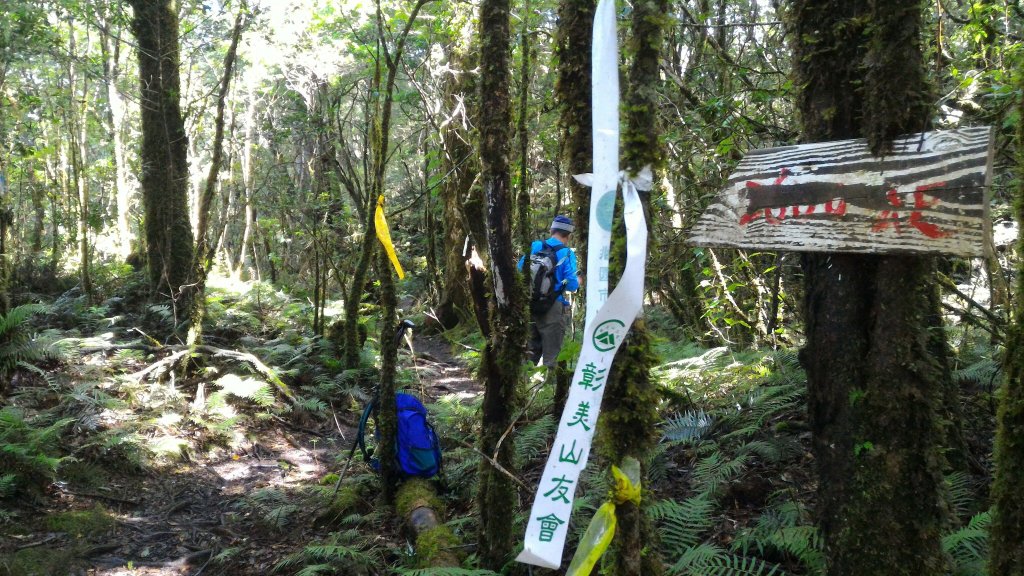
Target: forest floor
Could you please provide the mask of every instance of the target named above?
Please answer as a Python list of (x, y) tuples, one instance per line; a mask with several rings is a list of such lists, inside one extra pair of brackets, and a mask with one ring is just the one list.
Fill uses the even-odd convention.
[[(103, 479), (90, 482), (58, 481), (37, 501), (24, 501), (8, 513), (15, 521), (0, 525), (0, 575), (63, 574), (117, 576), (138, 575), (269, 574), (281, 560), (326, 535), (330, 528), (317, 520), (322, 511), (304, 506), (299, 491), (323, 484), (325, 489), (333, 486), (331, 473), (339, 473), (354, 443), (360, 413), (355, 405), (318, 419), (274, 416), (260, 420), (249, 419), (233, 431), (236, 441), (216, 449), (187, 449), (180, 444), (182, 458), (132, 469), (120, 469), (100, 464)], [(449, 344), (436, 337), (415, 337), (412, 356), (408, 349), (400, 351), (399, 364), (415, 370), (417, 387), (427, 403), (449, 394), (466, 400), (481, 393), (478, 383), (451, 353)], [(60, 366), (61, 372), (79, 372), (89, 365), (104, 364), (107, 353), (99, 352), (78, 357), (79, 366)], [(279, 506), (260, 506), (252, 501), (255, 494), (285, 495)], [(153, 412), (118, 413), (118, 421), (154, 419)], [(196, 383), (183, 381), (177, 385), (189, 397), (197, 395)], [(20, 386), (48, 386), (44, 379), (21, 379)], [(350, 473), (364, 465), (357, 449)], [(201, 437), (190, 438), (192, 448), (203, 444)], [(141, 365), (125, 365), (124, 369), (139, 370)], [(297, 495), (290, 505), (287, 494)]]

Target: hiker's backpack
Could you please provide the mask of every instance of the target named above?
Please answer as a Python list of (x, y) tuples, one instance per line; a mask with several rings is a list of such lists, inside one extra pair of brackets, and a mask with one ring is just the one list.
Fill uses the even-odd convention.
[(540, 250), (530, 255), (530, 282), (531, 286), (530, 311), (534, 314), (543, 314), (549, 311), (557, 299), (560, 291), (556, 281), (555, 272), (558, 264), (557, 253), (558, 249), (549, 245), (547, 241), (543, 241)]
[[(408, 393), (396, 392), (397, 423), (396, 444), (396, 458), (403, 475), (429, 478), (438, 474), (441, 468), (442, 456), (439, 443), (433, 428), (427, 420), (427, 410), (419, 399)], [(357, 435), (357, 441), (364, 458), (375, 469), (379, 470), (379, 461), (371, 457), (372, 449), (368, 451), (365, 444), (365, 434), (369, 418), (375, 412), (377, 399), (373, 399), (366, 407), (360, 420)]]

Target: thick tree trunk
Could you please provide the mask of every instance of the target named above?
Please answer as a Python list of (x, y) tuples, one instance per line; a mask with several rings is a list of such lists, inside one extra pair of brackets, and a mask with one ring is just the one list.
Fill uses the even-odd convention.
[(401, 476), (395, 453), (397, 430), (396, 391), (395, 380), (398, 342), (394, 336), (398, 325), (396, 314), (397, 304), (392, 264), (382, 248), (376, 246), (378, 275), (380, 279), (381, 298), (380, 369), (378, 415), (377, 422), (381, 440), (378, 448), (379, 452), (383, 504), (390, 506), (395, 504), (399, 481)]
[[(1005, 369), (1006, 374), (997, 415), (997, 429), (994, 452), (995, 476), (992, 491), (994, 513), (991, 531), (991, 552), (989, 569), (992, 576), (1019, 576), (1024, 573), (1024, 498), (1021, 493), (1024, 482), (1024, 260), (1018, 263), (1017, 286), (1017, 297), (1013, 323), (1006, 349)], [(1017, 207), (1018, 222), (1024, 222), (1024, 122), (1019, 122), (1017, 134), (1017, 168), (1018, 174)], [(1018, 236), (1018, 250), (1024, 249), (1024, 232)], [(1018, 102), (1018, 109), (1024, 119), (1024, 97)], [(1024, 76), (1019, 85), (1024, 90)]]
[(7, 181), (2, 158), (0, 158), (0, 314), (6, 314), (10, 309), (10, 258), (11, 260), (8, 236), (13, 223), (13, 212), (9, 206)]
[[(69, 131), (73, 131), (70, 139), (72, 176), (75, 187), (78, 206), (77, 235), (80, 265), (79, 274), (81, 289), (86, 295), (91, 297), (93, 291), (90, 270), (90, 248), (88, 239), (90, 194), (89, 179), (85, 172), (88, 161), (88, 147), (89, 81), (85, 74), (81, 80), (81, 96), (79, 101), (76, 93), (79, 80), (77, 67), (73, 58), (68, 69), (68, 84), (73, 99), (78, 101), (81, 107), (70, 105), (66, 111)], [(69, 19), (68, 24), (70, 43), (69, 50), (74, 57), (77, 51), (73, 21)], [(86, 52), (90, 51), (87, 38)]]
[(175, 310), (188, 310), (188, 291), (193, 253), (193, 235), (188, 214), (187, 188), (188, 184), (187, 141), (180, 105), (178, 26), (176, 4), (170, 0), (129, 0), (134, 12), (132, 27), (138, 46), (141, 99), (142, 143), (142, 185), (150, 284), (153, 290), (162, 294), (173, 303)]
[[(942, 367), (929, 350), (925, 319), (931, 314), (932, 262), (921, 257), (804, 255), (807, 345), (800, 354), (808, 373), (810, 421), (814, 432), (814, 451), (819, 480), (817, 515), (825, 540), (829, 575), (940, 575), (948, 568), (939, 543), (947, 518), (942, 483), (936, 403), (941, 391)], [(800, 0), (791, 9), (797, 84), (805, 87), (798, 99), (806, 141), (858, 137), (863, 129), (877, 154), (893, 135), (921, 129), (927, 100), (920, 67), (917, 5), (885, 0)]]
[(516, 240), (522, 253), (528, 255), (533, 235), (530, 224), (529, 210), (530, 206), (530, 178), (528, 169), (529, 131), (528, 119), (530, 91), (531, 45), (530, 24), (532, 20), (530, 0), (524, 0), (522, 11), (520, 38), (520, 52), (521, 56), (519, 74), (518, 117), (516, 121), (516, 135), (519, 165), (518, 170), (518, 187), (515, 196), (515, 221), (513, 226)]
[[(500, 439), (510, 425), (518, 403), (517, 393), (523, 371), (527, 334), (525, 285), (516, 269), (511, 234), (511, 217), (514, 209), (511, 200), (509, 165), (511, 110), (509, 85), (510, 61), (510, 8), (508, 0), (483, 0), (480, 12), (481, 71), (480, 144), (481, 177), (484, 193), (493, 308), (491, 315), (491, 333), (486, 344), (480, 372), (485, 384), (480, 451), (493, 457), (506, 470), (514, 471), (512, 439)], [(498, 571), (508, 560), (513, 548), (512, 530), (517, 502), (516, 488), (510, 479), (484, 459), (480, 467), (479, 504), (480, 524), (478, 552), (484, 567)]]
[(441, 188), (443, 249), (442, 277), (437, 307), (437, 318), (442, 329), (451, 329), (469, 317), (471, 306), (470, 290), (465, 265), (468, 255), (464, 251), (468, 231), (464, 223), (466, 219), (463, 208), (478, 173), (478, 167), (470, 141), (470, 110), (476, 110), (477, 94), (474, 74), (468, 71), (475, 67), (475, 61), (469, 47), (457, 46), (450, 49), (449, 58), (453, 63), (453, 69), (446, 84), (444, 101), (450, 117), (443, 126), (441, 136), (443, 151), (442, 170), (447, 176)]

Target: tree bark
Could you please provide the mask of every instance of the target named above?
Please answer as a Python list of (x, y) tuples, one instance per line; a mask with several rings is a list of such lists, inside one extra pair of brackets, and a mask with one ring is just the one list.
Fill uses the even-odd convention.
[(176, 3), (169, 0), (128, 0), (134, 11), (132, 27), (138, 46), (142, 132), (142, 186), (150, 285), (154, 291), (162, 294), (176, 310), (188, 310), (188, 291), (193, 253), (193, 235), (188, 212), (187, 188), (188, 184), (187, 141), (180, 105), (178, 26)]
[(225, 112), (230, 84), (242, 29), (243, 13), (239, 10), (234, 23), (230, 44), (224, 60), (224, 67), (218, 91), (214, 138), (212, 144), (211, 160), (205, 184), (198, 203), (195, 256), (192, 266), (194, 285), (189, 317), (190, 327), (187, 341), (190, 345), (200, 344), (202, 335), (202, 322), (205, 311), (205, 287), (208, 274), (212, 265), (215, 245), (209, 241), (209, 224), (211, 208), (216, 193), (218, 176), (222, 166), (225, 123)]
[[(558, 77), (555, 88), (556, 97), (560, 108), (559, 126), (563, 143), (563, 155), (561, 159), (568, 177), (569, 193), (575, 209), (574, 221), (575, 227), (574, 235), (577, 253), (586, 254), (590, 211), (590, 189), (577, 182), (572, 175), (592, 172), (591, 67), (591, 40), (596, 2), (592, 0), (561, 0), (559, 4), (559, 23), (556, 33), (556, 51), (558, 55)], [(585, 273), (585, 259), (580, 260), (581, 272)]]
[(117, 212), (116, 234), (118, 253), (124, 259), (131, 253), (133, 236), (129, 220), (129, 215), (132, 193), (127, 162), (127, 153), (123, 136), (123, 128), (126, 111), (125, 100), (117, 84), (121, 74), (120, 61), (120, 43), (115, 35), (121, 31), (112, 29), (115, 25), (109, 13), (105, 12), (102, 15), (104, 27), (101, 31), (101, 42), (104, 76), (108, 105), (105, 117), (111, 137), (115, 173), (114, 186), (115, 203)]
[(477, 177), (478, 165), (474, 160), (474, 151), (470, 143), (471, 111), (475, 111), (478, 97), (474, 74), (470, 72), (475, 66), (475, 56), (470, 47), (457, 44), (449, 49), (448, 57), (452, 64), (452, 71), (445, 84), (445, 105), (448, 111), (448, 117), (442, 127), (441, 136), (443, 150), (442, 169), (447, 176), (441, 188), (442, 231), (444, 252), (443, 271), (437, 306), (437, 317), (441, 328), (445, 330), (453, 328), (469, 317), (471, 302), (470, 290), (466, 270), (466, 261), (469, 256), (465, 251), (465, 241), (468, 233), (463, 206)]
[[(523, 369), (527, 336), (525, 283), (516, 268), (512, 242), (511, 218), (514, 208), (511, 201), (509, 155), (511, 140), (511, 102), (509, 85), (510, 65), (510, 6), (508, 0), (485, 0), (481, 3), (479, 32), (481, 47), (480, 75), (479, 152), (484, 196), (493, 309), (490, 317), (491, 333), (486, 343), (480, 371), (485, 386), (480, 451), (491, 456), (505, 469), (514, 471), (512, 439), (500, 440), (509, 427), (519, 401), (517, 395)], [(508, 560), (513, 548), (513, 527), (517, 493), (512, 481), (488, 462), (481, 461), (478, 504), (480, 517), (478, 551), (483, 567), (498, 571)]]
[[(1004, 362), (1006, 373), (997, 414), (997, 430), (994, 450), (995, 476), (992, 488), (992, 497), (994, 512), (990, 531), (991, 547), (989, 568), (991, 576), (1018, 576), (1024, 573), (1024, 498), (1021, 494), (1021, 488), (1024, 484), (1024, 297), (1024, 260), (1018, 263), (1016, 305)], [(1017, 122), (1017, 212), (1018, 222), (1024, 222), (1024, 122)], [(1024, 249), (1024, 232), (1020, 232), (1018, 238), (1018, 250)], [(1018, 101), (1018, 111), (1024, 115), (1024, 97)], [(1020, 88), (1024, 90), (1024, 76), (1019, 81)]]
[[(810, 420), (814, 434), (813, 446), (819, 479), (817, 517), (825, 539), (829, 575), (837, 576), (870, 574), (911, 575), (942, 575), (948, 569), (939, 542), (948, 514), (944, 501), (936, 405), (943, 376), (941, 366), (929, 350), (925, 321), (931, 312), (932, 262), (926, 258), (910, 257), (804, 254), (807, 344), (800, 354), (808, 375)], [(793, 5), (790, 24), (797, 84), (804, 87), (798, 98), (805, 140), (809, 142), (867, 136), (874, 152), (881, 152), (892, 135), (919, 130), (926, 104), (916, 32), (921, 23), (917, 5), (887, 0), (800, 0)], [(897, 101), (904, 111), (892, 108)]]
[[(634, 321), (624, 345), (618, 351), (609, 376), (604, 404), (608, 409), (601, 417), (602, 449), (613, 463), (621, 465), (623, 459), (630, 457), (645, 463), (658, 439), (658, 394), (650, 373), (655, 361), (651, 336), (641, 315)], [(623, 164), (627, 172), (635, 174), (646, 165), (659, 171), (664, 163), (664, 155), (659, 141), (660, 129), (657, 122), (657, 88), (660, 80), (658, 68), (669, 4), (666, 0), (643, 0), (634, 3), (627, 52), (632, 57), (623, 107), (626, 111), (623, 154)], [(615, 507), (618, 524), (609, 557), (604, 561), (605, 573), (624, 576), (638, 574), (653, 575), (661, 573), (661, 564), (642, 552), (656, 541), (657, 535), (641, 510), (641, 506), (627, 501)], [(616, 227), (620, 235), (613, 242), (611, 267), (616, 278), (622, 273), (626, 256), (624, 224), (620, 220)], [(642, 191), (645, 207), (650, 204), (647, 194)], [(657, 252), (652, 241), (648, 252)], [(641, 482), (646, 485), (646, 472)], [(649, 216), (648, 229), (652, 228)]]

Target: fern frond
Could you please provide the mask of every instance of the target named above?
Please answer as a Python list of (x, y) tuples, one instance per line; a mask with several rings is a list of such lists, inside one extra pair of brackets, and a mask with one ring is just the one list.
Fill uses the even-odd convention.
[(663, 439), (682, 442), (690, 442), (698, 440), (714, 425), (714, 419), (702, 409), (697, 411), (689, 410), (677, 416), (668, 419), (663, 425)]
[(499, 576), (499, 572), (494, 572), (487, 570), (473, 570), (465, 568), (419, 568), (414, 570), (404, 570), (400, 569), (395, 573), (401, 576)]
[(547, 453), (548, 443), (553, 434), (557, 424), (553, 415), (548, 414), (523, 427), (516, 434), (514, 459), (517, 469), (523, 468), (525, 464)]
[(947, 535), (942, 538), (942, 549), (953, 558), (955, 568), (954, 574), (964, 576), (985, 574), (984, 567), (988, 557), (988, 529), (991, 519), (991, 513), (987, 511), (973, 516), (968, 524)]
[(728, 555), (713, 557), (709, 563), (700, 574), (708, 576), (773, 576), (777, 575), (781, 576), (785, 574), (778, 565), (772, 564), (758, 558)]
[(717, 559), (726, 557), (729, 554), (724, 550), (712, 544), (706, 543), (701, 544), (685, 549), (676, 561), (667, 571), (669, 575), (691, 575), (696, 576), (706, 574), (705, 570), (713, 564)]
[(949, 498), (954, 511), (958, 518), (964, 518), (971, 513), (974, 505), (976, 492), (973, 480), (970, 475), (965, 472), (959, 471), (955, 471), (945, 476), (945, 482), (949, 491)]
[(749, 458), (749, 454), (740, 454), (731, 460), (725, 457), (721, 451), (715, 451), (710, 455), (700, 460), (694, 468), (693, 484), (707, 494), (714, 494), (720, 486), (730, 481), (744, 471)]
[(658, 527), (661, 535), (661, 544), (664, 550), (676, 550), (694, 547), (702, 540), (702, 535), (714, 525), (714, 519), (712, 514), (716, 506), (711, 499), (704, 495), (699, 495), (680, 502), (673, 500), (666, 500), (655, 502), (647, 508), (647, 514)]
[(11, 472), (0, 476), (0, 499), (3, 499), (13, 495), (16, 487), (17, 476)]
[(1001, 372), (1002, 367), (1000, 363), (991, 358), (983, 358), (975, 362), (962, 368), (952, 371), (951, 376), (955, 384), (989, 384), (995, 381)]

